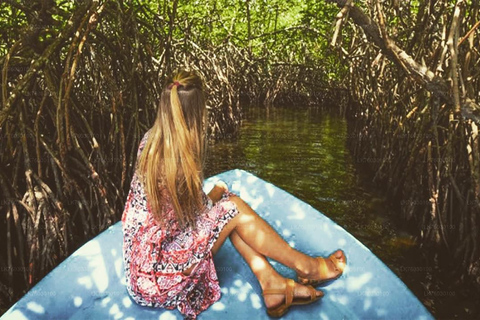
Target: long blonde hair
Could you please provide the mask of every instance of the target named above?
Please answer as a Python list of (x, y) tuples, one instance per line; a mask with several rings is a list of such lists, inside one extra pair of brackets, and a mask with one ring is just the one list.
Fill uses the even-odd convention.
[(195, 218), (199, 211), (203, 209), (203, 198), (202, 193), (204, 159), (205, 155), (206, 109), (202, 81), (194, 72), (180, 71), (163, 90), (161, 96), (155, 123), (151, 129), (144, 147), (140, 155), (137, 167), (137, 173), (142, 177), (148, 201), (153, 215), (158, 222), (164, 222), (161, 214), (165, 201), (161, 190), (165, 188), (171, 199), (176, 216), (181, 226), (189, 224), (195, 225)]

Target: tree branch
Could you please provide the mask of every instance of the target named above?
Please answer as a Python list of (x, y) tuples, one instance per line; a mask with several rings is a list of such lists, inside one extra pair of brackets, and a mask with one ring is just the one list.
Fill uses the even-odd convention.
[[(444, 79), (436, 75), (424, 65), (422, 65), (416, 61), (407, 53), (394, 42), (391, 38), (382, 36), (381, 27), (368, 16), (358, 7), (352, 4), (349, 11), (349, 16), (358, 26), (362, 28), (368, 39), (374, 44), (380, 48), (385, 55), (417, 82), (421, 84), (434, 95), (439, 97), (451, 106), (455, 106), (455, 100), (449, 87)], [(472, 99), (463, 99), (462, 103), (462, 108), (466, 107), (473, 108), (471, 112), (462, 112), (462, 116), (472, 119), (478, 123), (478, 117), (468, 116), (479, 111), (480, 107)], [(349, 0), (327, 0), (327, 2), (334, 3), (341, 9), (348, 4)], [(457, 7), (462, 4), (464, 0), (459, 0), (460, 4), (457, 3)], [(460, 108), (456, 107), (456, 111), (460, 112)]]
[(22, 91), (24, 87), (26, 87), (34, 75), (42, 68), (45, 63), (47, 63), (50, 57), (58, 48), (62, 44), (64, 40), (69, 38), (71, 34), (75, 31), (79, 23), (90, 7), (91, 1), (88, 1), (81, 10), (76, 11), (67, 24), (67, 26), (51, 44), (46, 48), (41, 57), (40, 57), (31, 64), (29, 69), (23, 77), (18, 83), (0, 111), (0, 129), (7, 119), (10, 112), (13, 107), (14, 103)]

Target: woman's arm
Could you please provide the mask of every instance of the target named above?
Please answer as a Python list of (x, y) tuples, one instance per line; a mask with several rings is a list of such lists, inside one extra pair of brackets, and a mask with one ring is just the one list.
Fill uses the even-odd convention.
[(228, 186), (222, 181), (218, 181), (212, 189), (208, 194), (208, 197), (212, 200), (213, 204), (214, 204), (219, 201), (224, 193), (228, 192)]

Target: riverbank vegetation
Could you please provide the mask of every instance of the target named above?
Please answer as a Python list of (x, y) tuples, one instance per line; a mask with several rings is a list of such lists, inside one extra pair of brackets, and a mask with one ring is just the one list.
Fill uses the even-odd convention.
[(18, 1), (8, 0), (0, 2), (0, 57), (1, 79), (0, 136), (0, 237), (5, 245), (0, 248), (0, 308), (8, 306), (74, 250), (120, 218), (133, 168), (138, 142), (155, 117), (156, 104), (167, 75), (180, 68), (196, 70), (205, 79), (210, 111), (209, 132), (212, 140), (234, 136), (238, 133), (242, 104), (281, 105), (321, 105), (339, 109), (350, 121), (350, 145), (357, 160), (368, 164), (377, 183), (384, 185), (425, 248), (432, 248), (431, 261), (441, 261), (446, 266), (455, 261), (454, 278), (480, 284), (479, 214), (480, 208), (480, 155), (477, 132), (479, 113), (479, 5), (473, 1), (458, 0), (387, 2), (338, 0), (308, 1), (179, 1), (89, 0), (76, 2), (53, 0)]
[(352, 1), (334, 0), (340, 11), (337, 27), (349, 19), (351, 26), (348, 41), (336, 43), (343, 59), (350, 67), (346, 83), (353, 101), (347, 113), (350, 120), (350, 145), (357, 160), (368, 164), (377, 183), (384, 186), (390, 198), (400, 210), (401, 218), (409, 224), (416, 234), (430, 264), (442, 266), (444, 278), (461, 285), (475, 283), (477, 292), (480, 286), (480, 155), (478, 129), (480, 122), (480, 49), (479, 33), (480, 5), (474, 1), (414, 1), (383, 3), (374, 1), (353, 5)]

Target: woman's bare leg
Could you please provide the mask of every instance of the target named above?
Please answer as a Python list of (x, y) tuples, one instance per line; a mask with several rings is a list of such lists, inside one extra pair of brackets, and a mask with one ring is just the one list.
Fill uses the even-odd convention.
[[(286, 284), (285, 279), (279, 274), (275, 270), (266, 259), (265, 257), (253, 249), (243, 241), (236, 231), (230, 233), (230, 239), (237, 250), (242, 256), (250, 267), (252, 271), (257, 278), (263, 291), (270, 289), (286, 289)], [(267, 308), (275, 307), (283, 302), (286, 296), (280, 294), (278, 295), (274, 295), (270, 295), (264, 296), (264, 301)], [(295, 297), (310, 297), (310, 293), (307, 287), (301, 284), (295, 283), (294, 294)], [(317, 291), (317, 296), (323, 296), (322, 291)]]
[(230, 196), (230, 200), (236, 204), (239, 214), (232, 219), (224, 228), (211, 251), (215, 254), (230, 234), (235, 231), (242, 240), (251, 248), (260, 254), (271, 258), (279, 262), (296, 271), (299, 276), (304, 277), (313, 278), (321, 276), (327, 278), (334, 277), (336, 272), (333, 265), (330, 266), (327, 274), (320, 275), (317, 260), (292, 248), (284, 239), (247, 204), (240, 198), (236, 196)]

